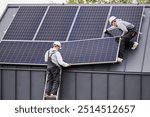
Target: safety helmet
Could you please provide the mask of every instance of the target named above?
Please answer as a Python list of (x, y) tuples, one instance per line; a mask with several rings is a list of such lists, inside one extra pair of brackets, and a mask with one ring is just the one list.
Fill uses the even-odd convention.
[(109, 22), (111, 26), (112, 21), (113, 21), (117, 18), (115, 16), (111, 16), (109, 19)]
[(58, 41), (56, 41), (52, 44), (55, 45), (56, 45), (60, 47), (61, 50), (61, 43)]

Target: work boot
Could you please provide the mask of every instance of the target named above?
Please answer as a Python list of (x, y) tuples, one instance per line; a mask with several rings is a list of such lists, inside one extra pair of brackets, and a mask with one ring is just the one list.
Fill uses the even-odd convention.
[(130, 49), (135, 50), (137, 48), (138, 44), (138, 42), (134, 42), (133, 47)]
[(123, 59), (118, 57), (117, 60), (118, 63), (122, 63), (123, 61)]
[(50, 97), (52, 100), (56, 100), (56, 97), (58, 96), (51, 94)]
[(46, 94), (44, 98), (46, 100), (50, 98), (50, 95)]

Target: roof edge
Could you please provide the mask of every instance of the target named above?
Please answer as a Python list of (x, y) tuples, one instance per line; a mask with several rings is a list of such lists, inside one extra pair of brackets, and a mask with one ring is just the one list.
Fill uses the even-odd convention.
[(49, 3), (42, 4), (38, 3), (40, 4), (29, 4), (31, 3), (27, 4), (28, 3), (24, 4), (9, 4), (6, 6), (11, 7), (26, 6), (50, 6), (48, 5), (53, 6), (62, 6), (60, 5), (65, 6), (149, 6), (150, 8), (150, 4), (73, 4), (61, 3), (63, 4), (57, 3), (59, 4), (55, 3), (53, 3), (47, 4)]

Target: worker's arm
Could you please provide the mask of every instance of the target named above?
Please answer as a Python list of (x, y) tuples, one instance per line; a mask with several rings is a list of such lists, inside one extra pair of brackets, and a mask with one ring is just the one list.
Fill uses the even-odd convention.
[(45, 63), (49, 62), (48, 61), (48, 51), (49, 53), (48, 49), (45, 54), (44, 59)]
[(107, 29), (108, 32), (118, 28), (119, 27), (112, 26), (108, 28)]
[(128, 30), (124, 24), (120, 22), (120, 23), (117, 24), (119, 28), (123, 31), (121, 36), (123, 36), (126, 32), (127, 34)]
[(105, 33), (106, 34), (110, 37), (114, 37), (110, 32), (106, 30)]
[(110, 31), (111, 31), (118, 28), (119, 27), (116, 27), (112, 26), (104, 30), (104, 33), (111, 37), (113, 37), (115, 36), (111, 34)]
[(66, 67), (70, 66), (68, 63), (64, 62), (62, 57), (60, 53), (61, 52), (56, 52), (56, 54), (55, 54), (58, 62), (59, 64), (60, 65), (64, 67)]
[(106, 34), (110, 37), (114, 37), (113, 36), (109, 31), (105, 29), (104, 32)]

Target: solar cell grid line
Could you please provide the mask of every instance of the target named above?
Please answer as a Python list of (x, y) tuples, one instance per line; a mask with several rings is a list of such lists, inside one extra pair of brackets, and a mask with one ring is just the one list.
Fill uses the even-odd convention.
[(2, 41), (4, 42), (0, 43), (0, 55), (1, 53), (0, 59), (0, 63), (7, 64), (22, 64), (39, 65), (44, 64), (44, 55), (47, 49), (51, 47), (49, 46), (53, 44), (52, 43), (42, 42), (23, 42), (7, 41)]
[(76, 40), (88, 39), (93, 38), (101, 38), (105, 24), (107, 17), (110, 7), (111, 6), (81, 6), (81, 7), (76, 20), (71, 33), (69, 39), (69, 41)]
[(79, 6), (50, 6), (46, 16), (43, 22), (35, 39), (36, 40), (44, 40), (57, 41), (55, 40), (60, 41), (65, 41), (69, 32), (71, 26), (77, 11), (78, 7)]
[[(7, 46), (8, 44), (7, 42), (7, 45), (1, 44), (4, 42), (1, 42), (0, 45), (0, 53), (1, 57), (0, 55), (0, 60), (4, 60), (3, 57), (4, 56), (6, 56), (4, 54), (6, 50), (6, 47), (9, 47)], [(5, 49), (4, 50), (4, 48), (5, 48)]]
[[(80, 62), (83, 62), (81, 63), (86, 62), (84, 60), (86, 59), (88, 62), (88, 57), (87, 56), (89, 53), (89, 45), (90, 45), (88, 41), (86, 44), (86, 46), (83, 42), (81, 47), (80, 47), (80, 43), (82, 42), (78, 42), (79, 44), (79, 48), (80, 48), (82, 48), (78, 50), (81, 50), (82, 53), (78, 55), (81, 57), (79, 58)], [(84, 54), (82, 54), (83, 52), (84, 50)]]
[[(143, 15), (144, 7), (145, 6), (113, 6), (111, 11), (110, 16), (116, 16), (118, 18), (131, 23), (135, 25), (137, 33), (138, 32), (140, 32), (140, 28), (142, 27), (140, 27)], [(115, 36), (117, 36), (121, 35), (122, 32), (120, 30), (116, 29), (110, 32)], [(139, 35), (138, 35), (132, 40), (137, 41), (139, 36)], [(107, 28), (111, 26), (110, 25), (108, 21)], [(104, 36), (107, 37), (107, 35)]]
[(106, 38), (100, 39), (101, 38), (97, 39), (92, 39), (82, 40), (70, 41), (62, 43), (62, 48), (61, 52), (64, 59), (64, 61), (65, 61), (73, 65), (77, 65), (94, 64), (112, 63), (115, 63), (117, 58), (120, 44), (120, 42), (117, 42), (115, 38)]
[[(87, 48), (84, 48), (84, 45), (83, 47), (83, 51), (85, 49), (85, 53), (83, 59), (81, 55), (81, 58), (79, 58), (84, 60), (87, 59), (87, 61), (92, 61), (94, 58), (95, 52), (94, 54), (95, 42), (93, 41), (91, 42), (89, 42), (86, 47)], [(90, 52), (92, 57), (88, 57), (88, 55)], [(91, 46), (90, 50), (89, 47), (89, 46)], [(82, 62), (84, 62), (83, 60)]]
[[(30, 51), (31, 49), (30, 49), (32, 45), (32, 43), (29, 43), (27, 42), (27, 43), (22, 43), (22, 45), (23, 47), (21, 47), (21, 51), (20, 51), (21, 53), (19, 54), (21, 56), (19, 57), (20, 60), (19, 60), (19, 63), (27, 63), (31, 61), (27, 61), (28, 59), (27, 57), (30, 55)], [(34, 54), (34, 49), (37, 49), (35, 46), (34, 49), (32, 50), (32, 54)], [(18, 46), (20, 46), (18, 42)], [(31, 45), (30, 44), (31, 44)], [(30, 45), (30, 46), (29, 46)]]
[(3, 40), (32, 40), (35, 33), (38, 27), (47, 8), (47, 6), (20, 6), (20, 7), (17, 13), (9, 27), (6, 33), (3, 38)]
[[(18, 64), (20, 61), (20, 59), (23, 53), (24, 53), (24, 49), (25, 49), (23, 44), (25, 43), (22, 43), (18, 42), (18, 45), (17, 43), (16, 45), (14, 41), (15, 46), (14, 48), (14, 45), (12, 51), (14, 52), (12, 56), (10, 57), (14, 56), (13, 57), (15, 58), (12, 59), (11, 57), (10, 61), (10, 62), (15, 63), (16, 60)], [(16, 54), (16, 50), (15, 52), (16, 49), (18, 54)], [(5, 61), (7, 62), (6, 59)], [(9, 41), (9, 43), (10, 43), (10, 42)]]
[(11, 56), (12, 61), (13, 60), (15, 56), (13, 55), (13, 51), (18, 51), (15, 49), (13, 49), (14, 43), (12, 43), (12, 45), (11, 43), (9, 47), (8, 45), (8, 49), (11, 51), (7, 51), (7, 56), (5, 58), (6, 61), (10, 62), (10, 54)]
[(5, 57), (6, 59), (7, 54), (4, 54), (8, 52), (7, 48), (11, 45), (9, 43), (3, 44), (3, 42), (1, 42), (0, 45), (0, 53), (1, 57), (0, 55), (0, 60), (2, 60), (3, 61)]

